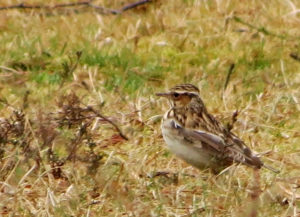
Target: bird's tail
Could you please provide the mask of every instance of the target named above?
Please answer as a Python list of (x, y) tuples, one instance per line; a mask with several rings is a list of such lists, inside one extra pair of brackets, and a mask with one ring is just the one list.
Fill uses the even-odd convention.
[(263, 163), (263, 167), (264, 167), (269, 170), (273, 172), (278, 174), (279, 172), (280, 174), (280, 170), (278, 170), (268, 165), (264, 164)]

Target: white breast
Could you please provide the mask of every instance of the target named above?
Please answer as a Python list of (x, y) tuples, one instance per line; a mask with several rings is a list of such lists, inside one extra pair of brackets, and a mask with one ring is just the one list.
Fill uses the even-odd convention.
[(171, 152), (172, 152), (176, 155), (181, 158), (188, 163), (191, 164), (196, 167), (201, 168), (208, 166), (208, 165), (210, 161), (210, 156), (201, 149), (201, 142), (199, 141), (200, 144), (196, 147), (192, 144), (184, 139), (184, 137), (179, 134), (178, 130), (173, 127), (172, 126), (171, 121), (173, 120), (167, 119), (162, 122), (161, 128), (163, 137), (167, 145)]

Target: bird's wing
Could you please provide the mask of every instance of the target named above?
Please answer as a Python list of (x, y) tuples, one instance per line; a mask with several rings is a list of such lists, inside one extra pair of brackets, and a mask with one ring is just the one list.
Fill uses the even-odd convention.
[(187, 129), (182, 128), (181, 132), (184, 137), (190, 141), (192, 141), (196, 146), (198, 142), (203, 143), (204, 143), (208, 145), (216, 151), (218, 152), (222, 152), (225, 150), (226, 146), (225, 142), (224, 141), (221, 137), (211, 133), (204, 131), (199, 130)]
[(223, 139), (220, 137), (216, 135), (205, 131), (190, 129), (182, 127), (179, 123), (174, 120), (172, 120), (170, 126), (180, 134), (188, 141), (189, 141), (194, 144), (197, 145), (197, 143), (201, 144), (202, 142), (206, 143), (214, 149), (214, 150), (219, 152), (220, 151), (224, 150), (226, 145)]
[(178, 124), (174, 121), (172, 125), (178, 132), (180, 134), (188, 141), (190, 141), (193, 146), (197, 148), (207, 148), (211, 153), (212, 151), (217, 155), (221, 155), (226, 158), (228, 158), (236, 162), (237, 162), (260, 168), (263, 164), (259, 158), (255, 156), (252, 152), (240, 139), (233, 135), (228, 141), (225, 141), (223, 137), (206, 131), (184, 128)]

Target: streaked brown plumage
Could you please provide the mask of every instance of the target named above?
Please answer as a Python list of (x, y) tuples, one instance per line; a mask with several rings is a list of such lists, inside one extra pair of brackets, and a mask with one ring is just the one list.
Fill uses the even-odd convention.
[(235, 162), (247, 165), (259, 169), (263, 166), (275, 172), (278, 172), (276, 170), (266, 165), (246, 146), (244, 142), (226, 128), (213, 116), (209, 114), (202, 100), (199, 95), (199, 89), (195, 86), (191, 84), (180, 84), (170, 89), (170, 91), (166, 93), (157, 93), (158, 96), (168, 97), (172, 107), (165, 113), (161, 128), (163, 136), (170, 150), (188, 163), (200, 169), (205, 168), (211, 168), (214, 172), (218, 172)]

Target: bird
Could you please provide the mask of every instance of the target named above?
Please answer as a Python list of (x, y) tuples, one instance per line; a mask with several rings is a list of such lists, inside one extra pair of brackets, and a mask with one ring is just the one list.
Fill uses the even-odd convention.
[(162, 135), (170, 151), (189, 164), (201, 170), (205, 169), (209, 169), (216, 174), (222, 171), (235, 163), (245, 165), (257, 169), (264, 167), (276, 173), (280, 172), (265, 164), (246, 144), (227, 127), (226, 127), (215, 117), (209, 113), (203, 101), (200, 96), (200, 91), (194, 84), (178, 84), (170, 89), (168, 92), (160, 93), (156, 93), (157, 96), (167, 98), (170, 103), (170, 109), (163, 115), (161, 126)]

